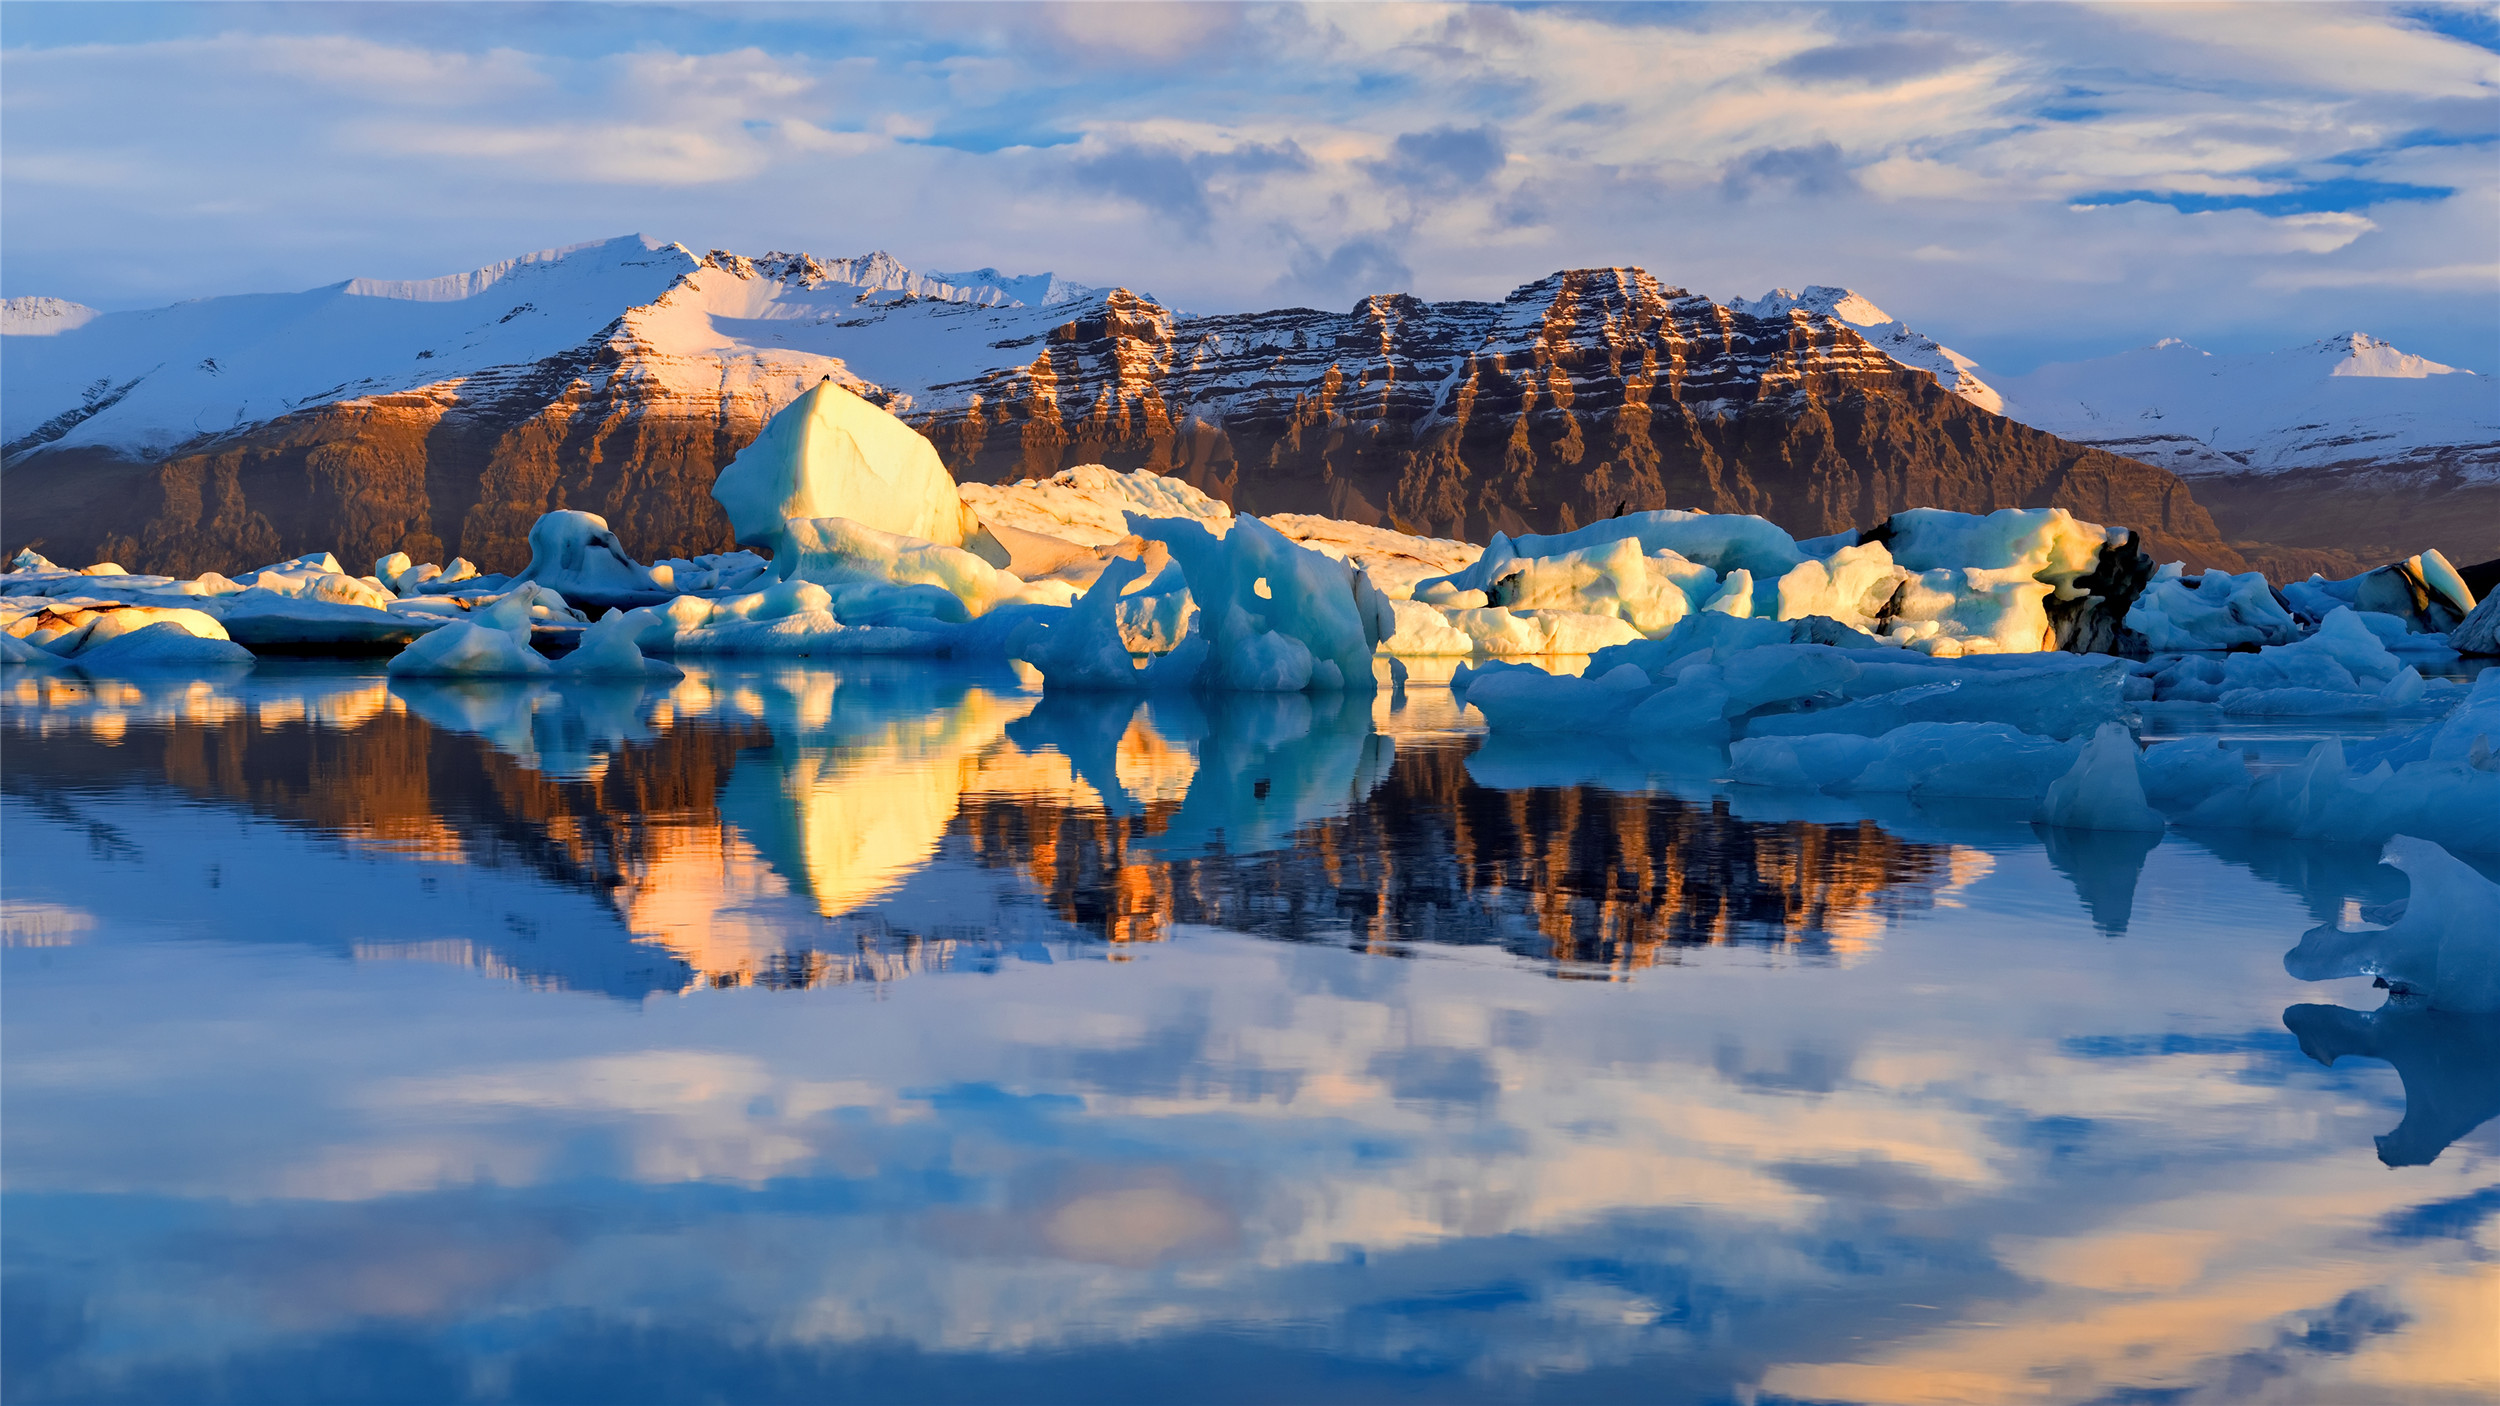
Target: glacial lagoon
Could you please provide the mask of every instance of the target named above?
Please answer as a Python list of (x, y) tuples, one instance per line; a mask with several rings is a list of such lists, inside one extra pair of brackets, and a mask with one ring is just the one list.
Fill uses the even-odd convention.
[[(2034, 829), (2025, 805), (1833, 796), (1730, 786), (1721, 753), (1493, 740), (1428, 679), (1372, 696), (1047, 697), (1017, 673), (928, 662), (689, 669), (674, 685), (390, 681), (375, 667), (266, 661), (250, 675), (134, 682), (12, 675), (0, 714), (5, 913), (5, 1356), (9, 1401), (1261, 1401), (2434, 1402), (2490, 1399), (2500, 1362), (2500, 1016), (2441, 1013), (2356, 980), (2294, 981), (2282, 956), (2312, 926), (2380, 922), (2407, 885), (2375, 852), (2240, 833), (2082, 834)], [(2314, 720), (2230, 734), (2272, 765), (2333, 729)]]

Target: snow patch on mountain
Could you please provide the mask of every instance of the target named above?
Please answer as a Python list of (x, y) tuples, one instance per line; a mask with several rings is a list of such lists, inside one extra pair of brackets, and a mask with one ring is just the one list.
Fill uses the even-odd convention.
[(83, 327), (104, 315), (83, 303), (74, 303), (66, 298), (11, 298), (0, 304), (0, 337), (55, 337), (74, 328)]
[(2273, 353), (2216, 356), (2175, 338), (2096, 360), (2048, 365), (2028, 375), (2002, 379), (2006, 415), (2037, 428), (2190, 475), (2245, 475), (2366, 465), (2397, 470), (2452, 468), (2470, 480), (2500, 480), (2500, 388), (2491, 377), (2408, 354), (2366, 333), (2353, 332)]
[[(1006, 275), (994, 268), (985, 267), (967, 272), (930, 272), (929, 278), (967, 289), (992, 290), (1004, 296), (999, 299), (1038, 308), (1084, 301), (1108, 290), (1062, 279), (1051, 273), (1016, 276)], [(1154, 300), (1150, 294), (1144, 294), (1150, 301)]]
[(634, 236), (530, 255), (464, 274), (424, 280), (351, 280), (299, 293), (218, 297), (147, 311), (108, 313), (40, 345), (0, 340), (0, 440), (12, 456), (37, 445), (100, 445), (153, 454), (201, 436), (266, 421), (307, 406), (444, 385), (454, 393), (480, 373), (535, 363), (581, 347), (627, 308), (655, 299), (697, 264), (684, 248)]
[[(828, 377), (903, 410), (925, 385), (967, 377), (1003, 360), (992, 344), (1031, 340), (1097, 291), (1049, 275), (919, 274), (883, 251), (836, 260), (776, 252), (753, 258), (631, 236), (542, 251), (463, 273), (418, 280), (355, 279), (301, 293), (218, 297), (140, 312), (102, 314), (56, 299), (11, 299), (0, 354), (0, 443), (11, 457), (34, 448), (101, 447), (146, 455), (327, 403), (414, 392), (467, 401), (485, 400), (532, 375), (647, 377), (669, 392), (707, 398), (761, 396), (768, 414)], [(877, 369), (871, 382), (850, 370), (852, 355)]]
[(1756, 299), (1735, 298), (1728, 304), (1733, 310), (1760, 318), (1782, 318), (1798, 313), (1827, 316), (1848, 325), (1895, 361), (1931, 373), (1942, 387), (1992, 413), (2004, 413), (2002, 396), (1978, 376), (1976, 362), (1906, 325), (1851, 289), (1816, 284), (1798, 293), (1779, 287)]

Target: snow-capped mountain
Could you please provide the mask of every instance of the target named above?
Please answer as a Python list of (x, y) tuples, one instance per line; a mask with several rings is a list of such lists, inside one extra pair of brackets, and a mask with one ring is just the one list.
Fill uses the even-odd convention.
[(1830, 317), (1848, 325), (1894, 360), (1931, 373), (1942, 387), (1993, 413), (2006, 414), (2001, 395), (1978, 377), (1976, 362), (1895, 319), (1853, 289), (1816, 285), (1796, 294), (1780, 287), (1756, 299), (1736, 298), (1729, 306), (1755, 317), (1780, 317), (1799, 312)]
[(2351, 332), (2280, 352), (2216, 356), (2176, 339), (2090, 361), (2048, 365), (2026, 376), (1999, 378), (2009, 416), (2060, 436), (2168, 468), (2188, 479), (2233, 536), (2352, 551), (2367, 561), (2436, 545), (2460, 561), (2500, 557), (2500, 381), (2405, 352), (2365, 333)]
[(2261, 475), (2365, 465), (2387, 468), (2446, 461), (2479, 478), (2500, 478), (2500, 386), (2489, 377), (2411, 355), (2364, 333), (2352, 332), (2287, 350), (2257, 355), (2215, 356), (2175, 338), (2094, 361), (2048, 365), (2026, 376), (2002, 378), (2009, 414), (2036, 427), (2169, 467), (2185, 475)]
[(59, 298), (36, 296), (32, 297), (12, 297), (0, 302), (0, 336), (20, 336), (35, 337), (53, 335), (80, 327), (100, 315), (98, 310)]
[[(2049, 503), (2145, 529), (2167, 554), (2236, 565), (2194, 497), (2169, 473), (2062, 442), (1985, 412), (1968, 366), (1840, 289), (1725, 306), (1627, 268), (1564, 270), (1489, 303), (1375, 295), (1342, 313), (1305, 309), (1190, 317), (1128, 290), (1083, 288), (1050, 275), (917, 272), (889, 256), (707, 255), (635, 236), (546, 252), (435, 280), (351, 280), (302, 293), (219, 298), (105, 316), (47, 337), (0, 337), (0, 437), (7, 451), (6, 538), (70, 557), (191, 573), (315, 549), (518, 564), (530, 523), (553, 506), (599, 511), (635, 550), (680, 553), (727, 545), (710, 481), (776, 410), (829, 376), (923, 427), (960, 479), (1010, 480), (1087, 462), (1168, 470), (1250, 512), (1308, 511), (1480, 540), (1493, 531), (1566, 527), (1633, 506), (1763, 512), (1807, 536), (1863, 525), (1915, 503), (1972, 509)], [(1852, 317), (1954, 374), (1954, 391), (1866, 340)]]
[[(152, 455), (314, 406), (441, 387), (469, 402), (490, 395), (518, 374), (607, 336), (626, 339), (646, 354), (644, 371), (670, 380), (688, 356), (702, 363), (697, 387), (768, 374), (766, 365), (804, 378), (782, 401), (826, 374), (856, 380), (827, 352), (782, 349), (885, 301), (925, 301), (955, 308), (1021, 309), (1023, 291), (1073, 301), (1097, 292), (1046, 274), (999, 284), (914, 272), (884, 252), (830, 261), (778, 252), (751, 259), (719, 252), (705, 257), (637, 236), (530, 254), (468, 273), (411, 281), (356, 279), (302, 293), (209, 298), (142, 312), (103, 314), (55, 299), (11, 299), (0, 407), (0, 452), (92, 447)], [(17, 342), (28, 334), (54, 337), (39, 347)]]

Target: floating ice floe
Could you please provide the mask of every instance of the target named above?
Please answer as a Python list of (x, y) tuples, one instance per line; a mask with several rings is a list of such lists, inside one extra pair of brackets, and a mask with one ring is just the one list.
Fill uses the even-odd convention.
[(2404, 833), (2387, 841), (2382, 862), (2402, 870), (2411, 882), (2401, 915), (2385, 928), (2347, 930), (2331, 923), (2308, 931), (2285, 958), (2285, 970), (2297, 979), (2310, 981), (2369, 975), (2436, 1008), (2464, 1012), (2500, 1012), (2500, 894), (2500, 887), (2436, 843)]
[(1585, 731), (1706, 742), (1749, 736), (1843, 733), (1871, 738), (1919, 722), (2000, 722), (2050, 738), (2070, 738), (2126, 716), (2123, 663), (2113, 658), (2055, 653), (1941, 658), (1883, 647), (1875, 638), (1823, 618), (1777, 621), (1702, 613), (1662, 637), (1599, 649), (1581, 679), (1552, 675), (1533, 667), (1463, 673), (1452, 683), (1495, 731)]
[(124, 605), (106, 601), (0, 599), (0, 615), (8, 644), (0, 649), (7, 663), (44, 669), (70, 667), (91, 674), (252, 665), (252, 653), (232, 641), (213, 614), (185, 607)]
[[(393, 677), (542, 677), (551, 673), (551, 664), (532, 647), (533, 612), (547, 608), (540, 600), (541, 588), (525, 585), (510, 592), (468, 620), (452, 621), (417, 639), (391, 660), (387, 670)], [(562, 608), (560, 596), (554, 606)]]
[(1206, 661), (1207, 645), (1202, 636), (1187, 640), (1174, 650), (1142, 660), (1134, 658), (1116, 615), (1125, 589), (1161, 566), (1167, 553), (1158, 550), (1150, 561), (1145, 554), (1111, 561), (1066, 615), (1026, 624), (1011, 644), (1011, 652), (1038, 670), (1049, 687), (1093, 691), (1124, 691), (1186, 688), (1195, 683)]
[(773, 564), (781, 580), (805, 580), (827, 587), (845, 618), (899, 615), (917, 615), (958, 624), (1009, 603), (1069, 605), (1079, 589), (1065, 580), (1027, 581), (967, 550), (881, 530), (847, 518), (795, 519), (787, 523)]
[(812, 581), (786, 581), (755, 591), (715, 598), (684, 595), (661, 606), (629, 610), (624, 617), (635, 645), (645, 654), (800, 656), (838, 656), (868, 654), (937, 654), (947, 652), (965, 631), (924, 612), (891, 616), (892, 624), (848, 624), (835, 613), (833, 592)]

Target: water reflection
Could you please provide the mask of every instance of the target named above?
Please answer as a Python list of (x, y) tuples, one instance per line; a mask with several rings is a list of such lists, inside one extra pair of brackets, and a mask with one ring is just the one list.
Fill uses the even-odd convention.
[(806, 985), (955, 964), (965, 942), (1050, 939), (1159, 940), (1184, 923), (1382, 950), (1413, 942), (1479, 944), (1539, 958), (1572, 975), (1636, 971), (1696, 945), (1765, 944), (1818, 960), (1864, 951), (1892, 916), (1926, 907), (1990, 866), (1978, 849), (1902, 840), (1872, 822), (1742, 819), (1721, 799), (1552, 784), (1513, 790), (1481, 785), (1473, 739), (1444, 733), (1395, 746), (1364, 697), (1039, 698), (1011, 676), (870, 667), (695, 674), (670, 688), (374, 680), (317, 674), (254, 679), (247, 691), (27, 682), (41, 706), (12, 708), (9, 725), (45, 739), (13, 760), (7, 785), (68, 825), (115, 792), (163, 786), (309, 828), (352, 847), (532, 873), (595, 902), (612, 924), (510, 919), (503, 932), (409, 946), (407, 952), (628, 997), (701, 985)]
[(2368, 1013), (2330, 1004), (2301, 1004), (2285, 1009), (2283, 1023), (2298, 1039), (2303, 1053), (2327, 1066), (2348, 1055), (2383, 1060), (2395, 1068), (2405, 1091), (2405, 1118), (2394, 1130), (2375, 1139), (2380, 1160), (2392, 1168), (2428, 1165), (2457, 1140), (2500, 1113), (2500, 1014), (2440, 1011), (2411, 1000), (2393, 999)]
[(2487, 1327), (2499, 1287), (2490, 1019), (2294, 1005), (2284, 935), (2405, 896), (2372, 856), (2205, 842), (2049, 849), (2019, 815), (1731, 792), (1694, 758), (1506, 756), (1397, 702), (1042, 700), (1011, 675), (864, 668), (701, 672), (661, 690), (399, 690), (374, 677), (272, 668), (234, 687), (32, 683), (5, 709), (7, 1290), (0, 1395), (18, 1399), (1349, 1399), (1977, 1401), (2471, 1400), (2500, 1384)]

